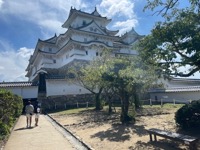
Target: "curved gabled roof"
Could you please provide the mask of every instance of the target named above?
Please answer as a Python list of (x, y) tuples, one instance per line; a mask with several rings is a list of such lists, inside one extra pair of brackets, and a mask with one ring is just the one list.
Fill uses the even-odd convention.
[(100, 17), (102, 17), (98, 12), (95, 6), (95, 10), (90, 14)]
[[(104, 35), (108, 35), (109, 34), (104, 31), (106, 30), (102, 30), (102, 28), (98, 26), (98, 24), (93, 20), (87, 24), (80, 27), (74, 29), (80, 30), (90, 26), (93, 24), (94, 25), (104, 33)], [(83, 31), (84, 31), (84, 30), (83, 29)], [(94, 31), (94, 33), (95, 33), (95, 32)]]
[(110, 46), (107, 44), (103, 42), (99, 41), (95, 41), (95, 40), (84, 42), (78, 41), (71, 39), (61, 48), (60, 47), (60, 51), (59, 49), (56, 53), (58, 53), (65, 47), (69, 44), (74, 43), (84, 45), (91, 45), (97, 43), (104, 46), (108, 48), (112, 48), (114, 47)]
[[(124, 43), (131, 44), (138, 40), (139, 40), (145, 36), (143, 35), (139, 35), (134, 29), (133, 27), (129, 32), (127, 32), (123, 35), (121, 36), (120, 41), (120, 42)], [(127, 43), (126, 39), (127, 41), (127, 39), (131, 40)]]
[(107, 37), (112, 38), (115, 40), (119, 40), (120, 37), (119, 36), (107, 35), (97, 33), (93, 32), (90, 32), (82, 30), (78, 30), (74, 28), (68, 28), (68, 31), (72, 30), (70, 31), (75, 31), (79, 32), (88, 33), (92, 35), (107, 36), (105, 37), (109, 38)]
[(54, 36), (46, 40), (44, 40), (38, 39), (38, 42), (43, 42), (53, 44), (55, 44), (57, 39), (57, 35), (55, 34)]
[(86, 27), (88, 27), (93, 24), (96, 26), (98, 27), (96, 28), (98, 28), (104, 33), (106, 34), (104, 35), (109, 35), (113, 36), (117, 34), (119, 31), (120, 30), (113, 31), (106, 29), (108, 28), (103, 28), (98, 25), (95, 21), (96, 20), (93, 20), (87, 24), (84, 25), (80, 27), (75, 28), (75, 29), (80, 30)]
[(71, 6), (71, 8), (68, 19), (66, 20), (62, 26), (63, 28), (67, 28), (69, 27), (71, 22), (73, 19), (74, 18), (78, 15), (81, 16), (85, 16), (90, 18), (94, 18), (102, 20), (105, 22), (107, 22), (107, 25), (110, 21), (111, 23), (111, 19), (106, 18), (108, 17), (102, 17), (97, 11), (95, 7), (95, 11), (91, 13), (84, 12), (80, 10), (76, 10), (74, 7), (74, 10)]

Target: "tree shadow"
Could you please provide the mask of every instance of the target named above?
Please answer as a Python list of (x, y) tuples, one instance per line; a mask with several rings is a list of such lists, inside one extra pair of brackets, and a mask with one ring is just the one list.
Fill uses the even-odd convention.
[(118, 142), (123, 141), (130, 140), (131, 136), (131, 134), (136, 134), (140, 136), (147, 135), (147, 133), (144, 127), (145, 126), (139, 126), (131, 124), (127, 125), (119, 124), (121, 123), (115, 123), (117, 124), (112, 124), (112, 128), (105, 131), (101, 131), (93, 135), (91, 135), (91, 138), (99, 138), (101, 140), (108, 139), (106, 140)]

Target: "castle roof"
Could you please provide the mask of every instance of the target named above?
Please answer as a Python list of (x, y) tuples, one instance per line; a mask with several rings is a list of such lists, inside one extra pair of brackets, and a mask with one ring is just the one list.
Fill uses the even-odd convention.
[(27, 87), (34, 86), (38, 86), (38, 83), (36, 82), (0, 82), (0, 88), (11, 87)]
[(176, 87), (164, 88), (166, 89), (162, 88), (164, 89), (160, 88), (155, 89), (157, 88), (153, 89), (152, 89), (148, 92), (155, 93), (163, 93), (168, 92), (172, 93), (177, 92), (187, 92), (185, 91), (190, 92), (188, 91), (192, 92), (196, 92), (200, 91), (200, 86), (188, 86), (184, 87)]
[(91, 13), (84, 12), (80, 10), (76, 10), (75, 7), (73, 10), (72, 6), (69, 14), (69, 17), (68, 18), (62, 26), (64, 28), (68, 28), (70, 25), (73, 19), (77, 17), (78, 16), (82, 16), (95, 19), (102, 20), (102, 21), (107, 23), (107, 25), (110, 21), (111, 23), (111, 19), (109, 19), (106, 17), (102, 17), (95, 8), (95, 9), (96, 10)]
[(53, 44), (55, 44), (57, 39), (57, 35), (55, 34), (54, 36), (46, 40), (44, 40), (38, 39), (38, 42), (43, 42)]

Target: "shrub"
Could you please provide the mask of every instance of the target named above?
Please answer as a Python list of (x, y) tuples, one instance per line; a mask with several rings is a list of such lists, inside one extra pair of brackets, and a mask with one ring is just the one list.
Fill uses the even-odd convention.
[(176, 124), (180, 127), (184, 129), (199, 128), (200, 126), (200, 100), (196, 101), (191, 102), (193, 103), (186, 104), (183, 106), (176, 112), (175, 117)]
[(9, 91), (2, 89), (0, 89), (0, 135), (7, 135), (9, 133), (10, 129), (13, 125), (13, 124), (17, 117), (19, 117), (22, 111), (23, 103), (22, 98), (16, 95), (15, 95)]

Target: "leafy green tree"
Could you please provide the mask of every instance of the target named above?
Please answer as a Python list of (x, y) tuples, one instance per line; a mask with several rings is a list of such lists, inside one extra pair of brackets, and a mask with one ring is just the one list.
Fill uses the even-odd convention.
[(9, 133), (10, 129), (10, 128), (13, 124), (16, 118), (19, 117), (22, 111), (23, 103), (22, 98), (16, 95), (15, 95), (9, 91), (2, 89), (0, 89), (0, 128), (1, 126), (0, 131), (1, 135), (5, 135)]
[[(100, 96), (103, 94), (107, 96), (109, 100), (114, 96), (112, 95), (119, 97), (121, 101), (121, 122), (124, 123), (129, 122), (132, 118), (129, 114), (129, 107), (131, 101), (137, 105), (134, 106), (138, 107), (140, 106), (139, 102), (140, 94), (145, 92), (151, 85), (155, 81), (157, 77), (155, 73), (155, 66), (146, 65), (142, 62), (138, 56), (127, 56), (113, 57), (112, 53), (108, 50), (99, 57), (85, 66), (75, 71), (74, 73), (76, 77), (74, 81), (78, 83), (95, 95), (96, 106), (96, 110), (102, 109), (101, 100)], [(109, 105), (111, 108), (111, 103)]]
[(179, 1), (177, 0), (168, 0), (164, 2), (161, 0), (155, 0), (151, 2), (148, 1), (147, 9), (154, 9), (160, 5), (162, 9), (158, 12), (162, 14), (167, 19), (162, 22), (158, 22), (155, 27), (151, 32), (151, 34), (145, 37), (139, 44), (139, 48), (141, 52), (140, 54), (146, 62), (159, 65), (160, 69), (159, 72), (166, 75), (173, 75), (183, 77), (189, 77), (195, 73), (200, 71), (200, 46), (199, 42), (200, 38), (200, 28), (199, 1), (195, 0), (190, 0), (189, 3), (191, 4), (190, 7), (185, 8), (181, 8), (181, 9), (177, 6)]
[(95, 109), (97, 110), (101, 110), (103, 107), (101, 96), (102, 93), (106, 85), (106, 84), (102, 79), (102, 74), (105, 72), (106, 68), (106, 63), (110, 56), (105, 54), (101, 57), (97, 57), (95, 60), (91, 61), (88, 63), (81, 66), (81, 64), (75, 64), (79, 67), (74, 67), (69, 71), (75, 75), (75, 77), (73, 80), (73, 82), (77, 83), (92, 93), (95, 97)]
[(109, 82), (109, 84), (115, 92), (115, 93), (121, 100), (121, 116), (120, 118), (122, 123), (126, 123), (135, 118), (133, 118), (129, 115), (128, 110), (129, 112), (130, 102), (131, 98), (133, 98), (135, 103), (136, 102), (138, 101), (140, 97), (140, 93), (141, 93), (148, 89), (150, 85), (154, 82), (156, 78), (155, 69), (145, 65), (142, 62), (137, 56), (130, 57), (124, 56), (125, 57), (121, 56), (122, 57), (114, 58), (110, 61), (108, 65), (107, 70), (102, 76), (105, 81)]
[(183, 1), (188, 5), (185, 8), (180, 6), (181, 0), (145, 0), (147, 1), (147, 5), (144, 7), (144, 11), (149, 9), (149, 10), (153, 11), (153, 15), (158, 14), (156, 15), (161, 15), (163, 17), (167, 19), (170, 19), (177, 15), (175, 14), (181, 10), (182, 11), (190, 9), (192, 11), (198, 12), (199, 14), (200, 8), (200, 1), (198, 0), (187, 0)]

